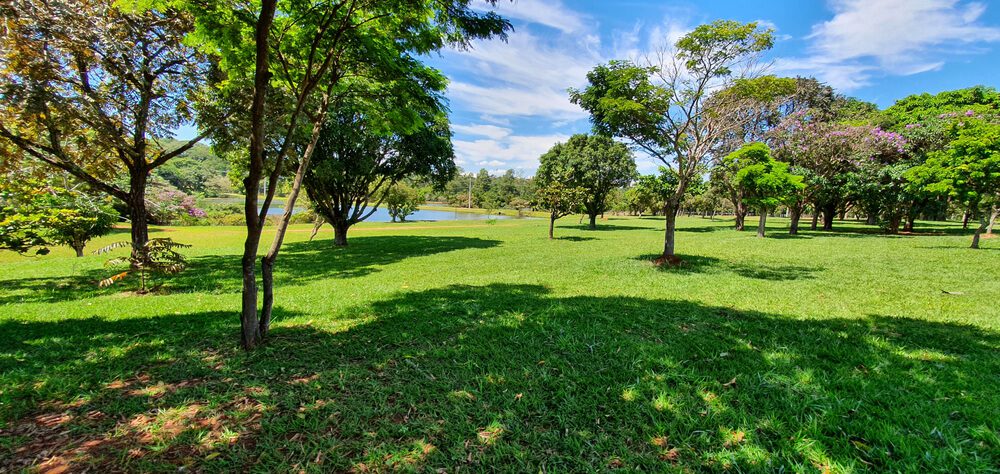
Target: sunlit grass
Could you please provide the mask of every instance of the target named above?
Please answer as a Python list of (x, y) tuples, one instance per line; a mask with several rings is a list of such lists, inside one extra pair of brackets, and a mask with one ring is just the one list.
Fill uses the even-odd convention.
[[(142, 471), (307, 471), (470, 470), (474, 471), (711, 470), (772, 471), (988, 471), (1000, 465), (1000, 239), (987, 239), (981, 251), (967, 250), (968, 236), (955, 227), (927, 223), (911, 236), (881, 236), (858, 224), (840, 224), (834, 233), (808, 232), (795, 239), (782, 234), (783, 220), (773, 218), (766, 240), (728, 229), (730, 222), (682, 217), (677, 241), (686, 266), (660, 270), (649, 263), (663, 243), (660, 219), (613, 218), (595, 232), (566, 217), (550, 242), (544, 220), (456, 223), (363, 224), (353, 231), (348, 249), (333, 249), (330, 234), (308, 243), (309, 226), (294, 226), (278, 263), (276, 323), (270, 344), (249, 355), (237, 349), (241, 228), (167, 228), (156, 232), (190, 244), (191, 268), (146, 297), (123, 293), (130, 287), (97, 288), (105, 257), (74, 258), (62, 248), (45, 257), (0, 256), (0, 471), (34, 467)], [(120, 233), (91, 244), (92, 249), (127, 236)]]

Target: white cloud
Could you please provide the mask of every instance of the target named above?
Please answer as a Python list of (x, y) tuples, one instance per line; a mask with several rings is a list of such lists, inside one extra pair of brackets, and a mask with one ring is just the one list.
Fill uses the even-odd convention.
[(512, 130), (508, 128), (485, 124), (471, 125), (461, 125), (455, 124), (450, 127), (456, 132), (474, 136), (485, 137), (497, 140), (501, 139), (511, 134)]
[(558, 30), (564, 33), (572, 33), (584, 30), (587, 22), (585, 17), (579, 13), (565, 7), (560, 1), (550, 0), (518, 0), (511, 2), (504, 0), (491, 7), (486, 1), (479, 1), (477, 7), (484, 9), (492, 9), (507, 18), (519, 20), (529, 23), (544, 25)]
[(568, 140), (569, 136), (559, 134), (534, 136), (516, 135), (509, 135), (500, 139), (453, 140), (457, 158), (456, 162), (468, 171), (474, 171), (480, 168), (486, 168), (492, 171), (511, 169), (525, 171), (532, 174), (538, 165), (538, 158), (552, 147), (555, 143)]
[(776, 66), (782, 71), (814, 74), (835, 87), (848, 90), (867, 85), (875, 74), (908, 75), (939, 69), (944, 63), (941, 55), (967, 52), (970, 46), (991, 42), (1000, 41), (1000, 28), (982, 25), (979, 21), (986, 8), (984, 4), (976, 2), (966, 3), (955, 0), (832, 0), (834, 15), (830, 20), (813, 26), (812, 33), (806, 38), (811, 42), (808, 57), (777, 60)]

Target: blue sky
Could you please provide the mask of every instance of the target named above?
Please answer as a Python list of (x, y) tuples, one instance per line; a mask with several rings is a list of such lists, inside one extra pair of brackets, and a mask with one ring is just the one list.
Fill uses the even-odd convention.
[[(494, 173), (511, 168), (526, 176), (533, 174), (540, 154), (572, 134), (591, 130), (585, 113), (568, 101), (566, 88), (585, 86), (585, 74), (594, 66), (612, 59), (636, 58), (666, 42), (671, 43), (696, 25), (719, 19), (760, 22), (775, 29), (777, 42), (768, 56), (773, 74), (814, 76), (847, 94), (885, 107), (908, 94), (934, 92), (981, 84), (996, 87), (1000, 61), (1000, 3), (942, 0), (657, 1), (653, 0), (518, 0), (509, 4), (501, 0), (497, 10), (513, 22), (515, 29), (508, 42), (478, 42), (471, 51), (446, 51), (429, 60), (451, 78), (448, 94), (458, 164), (466, 170), (487, 169)], [(648, 172), (657, 166), (649, 158), (639, 157), (640, 170)]]
[[(496, 174), (512, 168), (525, 177), (534, 174), (538, 157), (557, 142), (566, 140), (570, 135), (591, 130), (585, 112), (569, 102), (566, 88), (585, 86), (585, 74), (594, 66), (612, 59), (636, 59), (664, 44), (671, 44), (693, 27), (719, 19), (757, 21), (776, 30), (776, 45), (768, 54), (770, 73), (787, 76), (813, 76), (833, 86), (840, 92), (887, 107), (897, 99), (919, 92), (933, 93), (981, 84), (997, 88), (1000, 66), (1000, 1), (936, 0), (796, 0), (762, 1), (718, 0), (708, 1), (644, 0), (499, 0), (497, 10), (516, 26), (507, 43), (499, 41), (477, 42), (470, 51), (446, 50), (428, 60), (450, 77), (449, 97), (457, 163), (468, 172), (484, 168)], [(646, 156), (636, 157), (641, 172), (652, 172), (658, 165)], [(181, 127), (178, 137), (194, 136), (193, 127)]]

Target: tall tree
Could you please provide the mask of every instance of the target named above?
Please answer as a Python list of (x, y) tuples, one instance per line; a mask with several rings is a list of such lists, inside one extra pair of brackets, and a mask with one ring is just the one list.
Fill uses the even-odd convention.
[(662, 261), (675, 264), (680, 262), (674, 254), (676, 216), (688, 185), (703, 168), (712, 151), (724, 137), (729, 123), (740, 120), (740, 116), (729, 114), (734, 108), (708, 101), (713, 90), (730, 86), (736, 79), (755, 76), (758, 56), (773, 45), (772, 32), (753, 23), (743, 24), (733, 21), (720, 20), (713, 23), (699, 26), (676, 42), (672, 50), (663, 50), (643, 67), (627, 61), (615, 61), (597, 67), (587, 74), (589, 84), (584, 90), (571, 90), (571, 100), (588, 111), (597, 132), (627, 140), (672, 169), (677, 177), (677, 187), (665, 202), (665, 235)]
[[(244, 183), (246, 194), (244, 209), (247, 231), (242, 262), (243, 290), (241, 317), (243, 347), (250, 349), (261, 343), (269, 328), (273, 303), (273, 268), (304, 176), (323, 127), (330, 98), (342, 78), (354, 72), (350, 67), (364, 58), (367, 68), (392, 69), (409, 54), (426, 54), (450, 44), (466, 48), (473, 39), (504, 37), (511, 24), (493, 12), (482, 13), (469, 7), (472, 0), (318, 0), (296, 1), (262, 0), (259, 5), (235, 1), (205, 2), (189, 0), (186, 4), (199, 15), (197, 41), (219, 52), (232, 89), (231, 101), (249, 95), (248, 116), (243, 117), (249, 150)], [(256, 259), (263, 226), (289, 153), (292, 149), (302, 150), (290, 193), (274, 239), (261, 264), (263, 300), (259, 315), (257, 305)], [(263, 183), (264, 199), (259, 203), (258, 193)]]
[[(3, 148), (66, 172), (100, 192), (107, 193), (125, 204), (131, 224), (132, 249), (142, 249), (148, 237), (145, 194), (151, 171), (188, 150), (206, 135), (167, 148), (157, 138), (170, 136), (174, 128), (195, 118), (192, 104), (205, 94), (212, 67), (206, 56), (184, 42), (184, 35), (193, 29), (192, 16), (168, 7), (141, 10), (129, 7), (130, 2), (69, 0), (57, 2), (17, 0), (0, 7), (6, 27), (0, 41), (0, 138), (15, 146)], [(128, 175), (127, 186), (120, 185), (116, 178), (121, 171)], [(9, 153), (3, 156), (5, 161), (21, 159)], [(211, 129), (213, 124), (202, 121), (203, 130)]]
[(623, 144), (616, 142), (607, 136), (579, 134), (573, 136), (565, 143), (558, 143), (541, 156), (537, 176), (544, 182), (552, 181), (550, 176), (562, 175), (567, 177), (566, 186), (583, 188), (585, 192), (582, 204), (589, 218), (589, 229), (596, 229), (596, 218), (606, 211), (608, 204), (607, 199), (612, 190), (627, 186), (637, 175), (635, 161), (631, 151)]

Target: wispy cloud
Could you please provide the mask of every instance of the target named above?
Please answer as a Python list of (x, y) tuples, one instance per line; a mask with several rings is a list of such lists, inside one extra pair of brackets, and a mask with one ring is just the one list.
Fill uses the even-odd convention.
[(578, 12), (568, 8), (560, 1), (552, 0), (517, 0), (513, 2), (502, 1), (497, 3), (495, 7), (491, 6), (485, 1), (479, 0), (478, 6), (483, 9), (493, 9), (505, 17), (529, 23), (543, 25), (560, 31), (564, 33), (572, 33), (579, 32), (585, 29), (588, 22), (585, 16)]
[(984, 25), (979, 22), (987, 6), (983, 3), (954, 0), (834, 0), (831, 5), (835, 15), (830, 20), (814, 25), (811, 34), (806, 38), (810, 43), (807, 56), (777, 59), (776, 66), (780, 71), (813, 74), (840, 89), (853, 90), (869, 84), (876, 75), (910, 75), (938, 69), (944, 65), (946, 56), (969, 51), (970, 46), (1000, 41), (1000, 28)]

